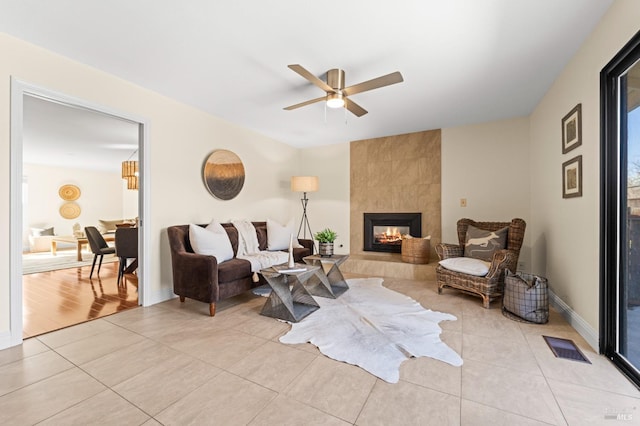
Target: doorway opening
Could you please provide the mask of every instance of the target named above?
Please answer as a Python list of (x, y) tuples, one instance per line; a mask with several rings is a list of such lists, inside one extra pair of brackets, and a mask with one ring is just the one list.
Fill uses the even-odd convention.
[[(34, 329), (32, 317), (39, 309), (51, 317), (57, 313), (68, 318), (49, 324), (52, 330), (91, 319), (144, 303), (147, 278), (144, 257), (146, 242), (144, 228), (145, 218), (145, 155), (146, 139), (145, 122), (135, 116), (12, 79), (11, 120), (11, 255), (10, 345), (19, 345), (24, 337), (41, 334), (42, 324)], [(138, 254), (140, 266), (134, 275), (118, 281), (118, 260), (105, 258), (98, 275), (97, 268), (89, 279), (93, 255), (83, 234), (85, 225), (99, 227), (107, 222), (120, 222), (133, 221), (138, 225)], [(120, 177), (121, 163), (132, 158), (132, 152), (138, 156), (139, 162), (137, 181), (138, 190), (127, 190), (127, 181)], [(53, 266), (46, 272), (48, 266), (27, 264), (25, 253), (42, 253)], [(57, 281), (59, 286), (47, 296), (41, 294), (38, 301), (29, 300), (34, 294), (31, 290), (37, 286), (36, 294)], [(105, 239), (113, 241), (115, 236), (111, 229), (104, 229)], [(72, 268), (59, 269), (64, 259), (74, 262)], [(110, 134), (100, 136), (100, 130), (110, 129)]]

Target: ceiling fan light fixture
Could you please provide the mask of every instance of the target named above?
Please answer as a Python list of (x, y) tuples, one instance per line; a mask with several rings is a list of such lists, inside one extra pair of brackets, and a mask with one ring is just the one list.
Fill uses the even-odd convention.
[(329, 108), (340, 108), (344, 106), (345, 102), (342, 93), (331, 93), (327, 95), (327, 99), (326, 104)]

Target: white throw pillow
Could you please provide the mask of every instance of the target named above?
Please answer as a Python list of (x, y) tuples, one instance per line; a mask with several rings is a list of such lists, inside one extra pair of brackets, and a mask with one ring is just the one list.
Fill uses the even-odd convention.
[(195, 253), (203, 255), (208, 255), (216, 257), (218, 264), (233, 258), (233, 249), (226, 231), (222, 230), (222, 233), (203, 228), (199, 225), (189, 224), (189, 237), (191, 245)]
[(295, 226), (293, 218), (284, 226), (270, 219), (267, 219), (267, 250), (271, 251), (282, 250), (288, 250), (290, 239), (293, 234), (293, 248), (299, 248), (303, 247), (299, 243), (295, 234)]
[(43, 228), (31, 228), (31, 236), (35, 237), (46, 236), (53, 236), (55, 235), (54, 231), (54, 227), (52, 226), (53, 227)]
[(101, 234), (105, 234), (109, 232), (115, 232), (116, 228), (116, 225), (122, 223), (123, 221), (122, 219), (112, 220), (105, 220), (99, 219), (97, 227), (99, 231)]
[(225, 230), (223, 226), (217, 221), (214, 219), (204, 228), (215, 233), (228, 235)]
[(489, 270), (490, 262), (483, 261), (479, 259), (463, 257), (455, 257), (442, 260), (438, 263), (445, 268), (452, 271), (464, 273), (475, 276), (486, 276)]

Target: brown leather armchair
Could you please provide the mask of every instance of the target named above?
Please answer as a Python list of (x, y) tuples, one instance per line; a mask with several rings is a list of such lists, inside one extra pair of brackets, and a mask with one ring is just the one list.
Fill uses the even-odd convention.
[(468, 227), (471, 225), (482, 230), (493, 231), (508, 227), (506, 248), (494, 252), (488, 272), (485, 276), (476, 276), (450, 270), (440, 265), (436, 268), (436, 275), (438, 286), (438, 293), (441, 294), (443, 288), (448, 287), (473, 295), (482, 297), (484, 308), (490, 308), (490, 302), (501, 297), (503, 293), (505, 273), (507, 269), (516, 273), (519, 254), (523, 241), (526, 225), (524, 219), (516, 218), (509, 222), (476, 222), (470, 219), (464, 218), (457, 221), (458, 245), (453, 244), (439, 243), (435, 248), (440, 260), (456, 257), (464, 257), (465, 247)]

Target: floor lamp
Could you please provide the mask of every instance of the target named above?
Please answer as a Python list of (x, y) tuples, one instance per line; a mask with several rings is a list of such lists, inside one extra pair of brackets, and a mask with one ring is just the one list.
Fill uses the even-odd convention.
[(307, 192), (313, 192), (317, 191), (319, 187), (318, 178), (317, 176), (291, 176), (291, 190), (294, 192), (303, 192), (303, 197), (301, 201), (303, 209), (303, 213), (299, 228), (297, 237), (300, 238), (300, 231), (303, 230), (303, 238), (306, 239), (306, 232), (309, 231), (309, 238), (313, 240), (313, 235), (308, 221), (307, 212), (307, 205), (309, 200), (307, 198)]

